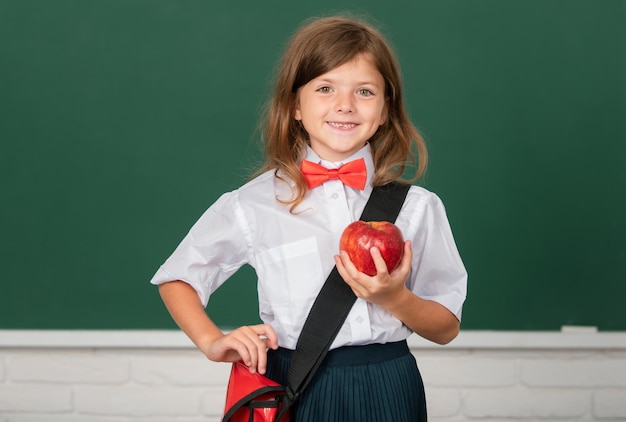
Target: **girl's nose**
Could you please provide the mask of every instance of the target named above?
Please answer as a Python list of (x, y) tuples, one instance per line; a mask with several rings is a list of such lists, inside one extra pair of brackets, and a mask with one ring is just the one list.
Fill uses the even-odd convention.
[(350, 93), (338, 93), (337, 96), (336, 107), (336, 111), (342, 113), (352, 113), (354, 109), (353, 98)]

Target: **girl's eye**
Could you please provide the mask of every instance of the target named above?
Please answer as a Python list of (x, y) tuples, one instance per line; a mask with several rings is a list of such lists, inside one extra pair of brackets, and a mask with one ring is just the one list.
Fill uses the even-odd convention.
[(322, 87), (317, 90), (321, 93), (325, 93), (323, 94), (329, 93), (331, 92), (331, 88), (326, 86), (324, 87)]
[(372, 91), (368, 89), (362, 88), (357, 91), (359, 95), (366, 96), (374, 95)]

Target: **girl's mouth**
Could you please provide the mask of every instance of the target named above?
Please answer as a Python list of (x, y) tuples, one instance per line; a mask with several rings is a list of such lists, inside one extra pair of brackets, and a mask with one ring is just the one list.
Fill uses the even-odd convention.
[(327, 122), (331, 127), (341, 129), (351, 129), (357, 126), (357, 124), (353, 123), (332, 122)]

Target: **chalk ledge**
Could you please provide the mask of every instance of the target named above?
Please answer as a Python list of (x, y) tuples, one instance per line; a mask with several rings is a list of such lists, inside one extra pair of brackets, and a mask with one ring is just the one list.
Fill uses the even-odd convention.
[[(180, 331), (174, 330), (0, 330), (0, 348), (139, 348), (143, 349), (192, 348), (196, 346)], [(626, 349), (626, 332), (599, 332), (592, 330), (536, 331), (471, 331), (462, 331), (455, 340), (447, 345), (441, 346), (414, 335), (408, 338), (409, 346), (413, 349), (435, 348), (454, 349)]]

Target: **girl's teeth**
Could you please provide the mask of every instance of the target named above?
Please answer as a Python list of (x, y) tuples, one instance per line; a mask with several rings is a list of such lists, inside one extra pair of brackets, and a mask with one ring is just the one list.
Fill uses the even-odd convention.
[(343, 123), (329, 122), (330, 125), (336, 128), (344, 129), (348, 129), (352, 128), (356, 126), (356, 124), (348, 123)]

